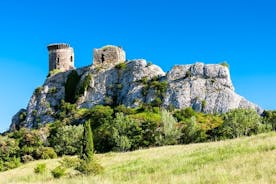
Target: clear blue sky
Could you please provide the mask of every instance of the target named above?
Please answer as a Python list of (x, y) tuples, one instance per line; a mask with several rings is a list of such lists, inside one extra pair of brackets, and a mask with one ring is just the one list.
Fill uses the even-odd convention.
[(7, 129), (11, 121), (11, 117), (21, 108), (25, 108), (35, 88), (42, 85), (48, 72), (47, 44), (54, 42), (68, 42), (74, 47), (77, 67), (88, 65), (92, 63), (92, 49), (109, 44), (120, 45), (126, 50), (128, 59), (144, 58), (160, 66), (167, 72), (175, 64), (186, 64), (201, 61), (207, 63), (219, 63), (226, 60), (230, 65), (232, 79), (237, 92), (241, 95), (267, 109), (276, 109), (276, 6), (276, 2), (272, 0), (180, 0), (162, 0), (112, 1), (108, 0), (100, 1), (78, 0), (49, 0), (45, 1), (23, 0), (0, 1), (0, 84), (1, 88), (0, 93), (1, 102), (0, 111), (0, 132)]

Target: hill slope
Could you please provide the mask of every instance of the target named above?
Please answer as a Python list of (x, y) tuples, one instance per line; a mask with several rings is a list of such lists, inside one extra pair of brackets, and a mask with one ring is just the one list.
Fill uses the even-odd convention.
[(34, 162), (24, 165), (19, 168), (6, 172), (0, 173), (0, 184), (7, 184), (39, 183), (50, 184), (105, 183), (162, 183), (242, 183), (276, 183), (276, 132), (264, 134), (256, 136), (218, 142), (173, 146), (160, 147), (124, 153), (111, 153), (96, 155), (106, 170), (102, 175), (85, 177), (80, 176), (76, 177), (69, 177), (56, 180), (52, 178), (49, 172), (43, 175), (34, 175), (33, 170), (37, 163), (46, 163), (48, 170), (53, 168), (57, 165), (59, 159), (39, 161)]

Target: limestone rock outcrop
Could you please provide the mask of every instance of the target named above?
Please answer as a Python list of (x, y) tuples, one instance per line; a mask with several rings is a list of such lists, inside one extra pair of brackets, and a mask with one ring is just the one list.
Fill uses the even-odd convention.
[[(248, 101), (234, 92), (234, 88), (231, 81), (228, 68), (222, 65), (197, 63), (188, 65), (182, 65), (174, 66), (167, 74), (159, 67), (155, 65), (149, 64), (144, 60), (133, 60), (128, 62), (119, 64), (115, 66), (102, 66), (94, 65), (77, 69), (75, 70), (79, 77), (78, 89), (85, 81), (89, 83), (82, 94), (79, 95), (75, 102), (78, 108), (90, 108), (99, 104), (122, 104), (128, 107), (136, 107), (144, 103), (150, 103), (159, 102), (160, 105), (166, 108), (170, 107), (179, 108), (192, 107), (193, 109), (207, 113), (223, 113), (236, 108), (252, 108), (261, 113), (262, 109), (258, 106)], [(11, 128), (22, 125), (29, 128), (37, 126), (38, 123), (43, 124), (55, 121), (55, 115), (62, 100), (65, 99), (66, 94), (65, 85), (72, 70), (48, 77), (43, 85), (35, 90), (30, 100), (26, 110), (20, 110), (26, 114), (24, 122), (17, 121), (20, 113), (14, 116)]]

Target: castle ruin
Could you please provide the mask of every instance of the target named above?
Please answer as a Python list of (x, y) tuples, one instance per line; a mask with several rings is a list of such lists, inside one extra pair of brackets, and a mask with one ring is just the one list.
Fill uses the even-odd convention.
[[(74, 51), (72, 47), (71, 48), (69, 44), (63, 43), (54, 43), (56, 44), (52, 44), (48, 45), (49, 59), (49, 71), (51, 71), (57, 69), (63, 72), (66, 71), (76, 68), (74, 66)], [(99, 49), (94, 49), (93, 56), (93, 65), (96, 66), (113, 66), (115, 65), (126, 61), (126, 55), (124, 50), (120, 47), (109, 45), (103, 47)]]
[(74, 51), (72, 47), (71, 48), (69, 44), (61, 43), (54, 43), (56, 44), (52, 44), (48, 45), (49, 59), (49, 71), (51, 71), (57, 69), (61, 71), (65, 71), (70, 70), (75, 68), (74, 65)]
[(114, 65), (125, 62), (126, 60), (126, 55), (124, 50), (120, 47), (109, 45), (108, 45), (98, 49), (94, 49), (93, 58), (93, 65), (97, 66), (100, 65)]

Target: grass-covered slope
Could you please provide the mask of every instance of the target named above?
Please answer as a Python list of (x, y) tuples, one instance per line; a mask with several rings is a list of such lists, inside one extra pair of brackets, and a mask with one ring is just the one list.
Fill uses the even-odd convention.
[[(99, 183), (127, 183), (156, 183), (160, 184), (175, 183), (260, 183), (276, 183), (276, 132), (258, 135), (257, 136), (240, 138), (239, 139), (208, 143), (185, 145), (160, 147), (124, 153), (111, 153), (96, 155), (105, 169), (104, 173), (98, 176), (74, 176), (70, 177), (70, 175), (60, 179), (53, 179), (49, 170), (58, 165), (58, 159), (31, 162), (16, 169), (0, 173), (0, 183), (3, 184), (14, 183), (12, 184), (31, 183), (56, 184)], [(46, 163), (48, 171), (43, 175), (34, 174), (33, 170), (37, 163)]]

